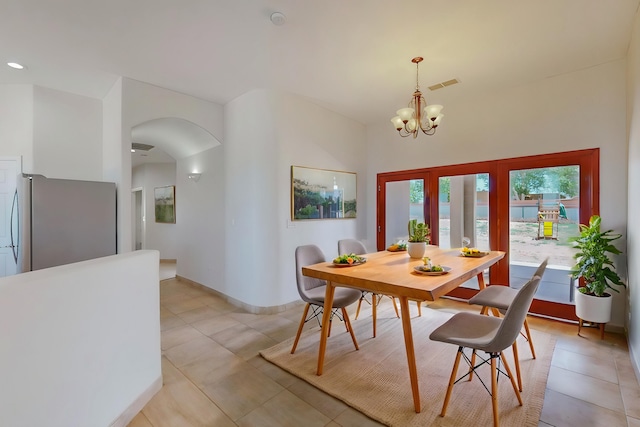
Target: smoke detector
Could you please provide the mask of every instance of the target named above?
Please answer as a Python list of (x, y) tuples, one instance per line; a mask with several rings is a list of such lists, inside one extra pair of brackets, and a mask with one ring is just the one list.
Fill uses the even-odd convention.
[(277, 26), (280, 26), (285, 24), (286, 20), (286, 16), (282, 13), (278, 12), (275, 12), (270, 15), (270, 19), (273, 24)]

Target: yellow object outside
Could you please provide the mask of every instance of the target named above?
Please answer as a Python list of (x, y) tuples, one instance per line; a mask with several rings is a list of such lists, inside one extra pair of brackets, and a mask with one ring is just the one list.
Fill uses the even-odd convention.
[(545, 237), (552, 237), (553, 235), (553, 224), (554, 223), (545, 221), (543, 225), (543, 232)]

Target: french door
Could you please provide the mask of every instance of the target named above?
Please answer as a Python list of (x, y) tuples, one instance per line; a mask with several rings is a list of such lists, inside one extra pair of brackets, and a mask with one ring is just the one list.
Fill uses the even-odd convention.
[[(532, 312), (554, 317), (576, 320), (573, 305), (573, 285), (568, 276), (574, 251), (568, 239), (578, 233), (578, 223), (587, 223), (590, 216), (599, 212), (599, 149), (567, 152), (378, 174), (377, 222), (377, 248), (382, 250), (392, 243), (406, 236), (406, 222), (412, 218), (423, 219), (431, 227), (431, 243), (446, 249), (457, 250), (463, 246), (504, 251), (507, 255), (484, 274), (486, 283), (503, 284), (517, 288), (526, 282), (542, 259), (549, 256), (549, 264), (532, 305)], [(477, 280), (474, 279), (452, 292), (451, 296), (468, 299), (478, 291)]]

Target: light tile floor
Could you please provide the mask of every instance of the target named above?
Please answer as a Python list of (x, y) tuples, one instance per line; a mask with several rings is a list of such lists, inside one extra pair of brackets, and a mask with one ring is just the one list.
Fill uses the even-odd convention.
[[(163, 388), (130, 423), (130, 427), (199, 426), (301, 426), (356, 427), (381, 425), (336, 399), (263, 360), (257, 352), (295, 335), (303, 304), (275, 315), (258, 315), (247, 313), (207, 291), (175, 279), (160, 281)], [(529, 316), (530, 327), (556, 335), (557, 342), (553, 357), (539, 426), (627, 426), (640, 427), (640, 388), (630, 361), (624, 336), (608, 333), (602, 341), (597, 330), (587, 330), (578, 338), (576, 325)], [(450, 311), (476, 310), (467, 304), (451, 300), (443, 299), (429, 304), (430, 308)], [(361, 313), (358, 322), (370, 320), (370, 311), (366, 307)], [(522, 344), (521, 357), (528, 355), (527, 346)], [(383, 299), (382, 304), (391, 304), (390, 299)]]

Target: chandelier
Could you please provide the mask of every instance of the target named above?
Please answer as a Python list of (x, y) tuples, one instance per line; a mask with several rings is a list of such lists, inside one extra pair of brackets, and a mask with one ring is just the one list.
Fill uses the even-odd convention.
[(426, 106), (426, 102), (419, 88), (418, 75), (418, 69), (419, 63), (423, 61), (423, 57), (414, 57), (411, 62), (416, 64), (416, 88), (412, 98), (407, 107), (397, 110), (397, 115), (390, 120), (403, 138), (412, 135), (415, 139), (418, 134), (418, 129), (427, 135), (433, 135), (442, 120), (443, 116), (440, 112), (444, 106), (435, 104)]

